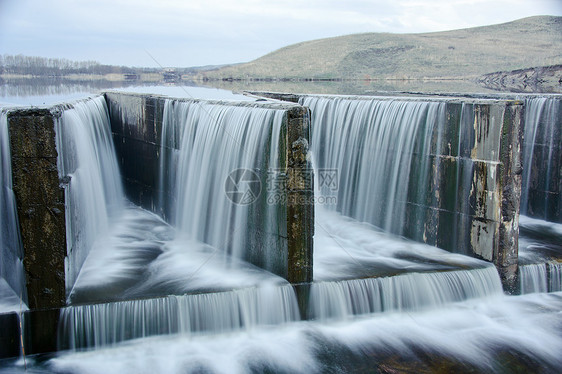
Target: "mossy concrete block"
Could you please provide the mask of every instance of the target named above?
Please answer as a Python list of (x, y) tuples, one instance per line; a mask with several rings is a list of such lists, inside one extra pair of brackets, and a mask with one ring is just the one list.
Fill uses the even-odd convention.
[(55, 137), (55, 115), (48, 110), (17, 110), (9, 112), (8, 119), (12, 156), (13, 191), (16, 198), (18, 215), (24, 254), (23, 260), (28, 298), (28, 306), (32, 309), (38, 309), (64, 306), (66, 298), (64, 261), (66, 252), (65, 201), (63, 189), (59, 180), (57, 168), (57, 155)]
[(312, 166), (308, 158), (309, 124), (310, 116), (306, 107), (295, 107), (287, 112), (287, 163), (287, 225), (288, 247), (288, 280), (292, 283), (302, 283), (311, 282), (313, 278), (313, 246), (314, 224), (314, 191)]

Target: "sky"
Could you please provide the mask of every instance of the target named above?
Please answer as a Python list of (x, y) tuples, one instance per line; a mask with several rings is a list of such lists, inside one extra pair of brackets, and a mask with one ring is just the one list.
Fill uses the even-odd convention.
[(0, 54), (22, 54), (31, 56), (56, 57), (78, 60), (94, 60), (106, 64), (149, 67), (184, 67), (233, 63), (250, 61), (284, 46), (303, 41), (348, 34), (369, 32), (411, 33), (441, 31), (501, 23), (535, 15), (562, 15), (562, 0), (229, 0), (0, 0)]

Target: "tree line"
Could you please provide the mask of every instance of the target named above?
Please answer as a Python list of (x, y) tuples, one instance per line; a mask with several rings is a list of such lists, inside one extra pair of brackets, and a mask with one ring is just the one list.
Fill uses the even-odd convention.
[(0, 74), (10, 74), (40, 76), (42, 77), (47, 76), (53, 77), (62, 76), (73, 74), (92, 74), (96, 75), (117, 74), (134, 74), (158, 72), (160, 69), (150, 68), (135, 68), (123, 66), (106, 65), (93, 60), (83, 61), (74, 61), (62, 58), (49, 58), (34, 56), (16, 55), (0, 54)]

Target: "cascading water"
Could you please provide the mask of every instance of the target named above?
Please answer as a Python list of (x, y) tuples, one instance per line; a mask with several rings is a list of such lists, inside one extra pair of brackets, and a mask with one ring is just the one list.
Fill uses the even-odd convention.
[(126, 340), (141, 338), (153, 335), (172, 334), (220, 333), (251, 329), (261, 325), (277, 325), (298, 320), (299, 313), (291, 286), (267, 287), (242, 289), (233, 291), (193, 295), (187, 295), (112, 303), (69, 307), (61, 311), (61, 320), (63, 325), (71, 327), (70, 336), (67, 331), (60, 334), (59, 341), (61, 348), (72, 349), (110, 345)]
[(494, 267), (490, 266), (483, 269), (426, 273), (412, 273), (390, 277), (371, 278), (332, 282), (322, 282), (314, 283), (311, 288), (310, 315), (312, 319), (344, 319), (359, 314), (377, 313), (387, 311), (418, 311), (424, 309), (436, 308), (448, 303), (490, 296), (497, 296), (502, 294), (502, 287)]
[[(118, 209), (90, 213), (102, 215), (103, 223), (110, 222), (110, 227), (103, 235), (92, 233), (94, 239), (71, 295), (71, 300), (76, 303), (124, 300), (119, 302), (71, 307), (61, 310), (60, 344), (74, 348), (96, 346), (157, 334), (230, 331), (265, 324), (279, 324), (300, 318), (293, 289), (283, 279), (242, 261), (246, 245), (249, 225), (274, 226), (277, 206), (264, 204), (246, 204), (229, 201), (224, 189), (224, 182), (232, 170), (248, 169), (265, 179), (265, 171), (278, 168), (278, 147), (285, 111), (253, 106), (237, 106), (198, 102), (181, 102), (170, 100), (165, 104), (161, 174), (159, 178), (168, 193), (160, 198), (162, 210), (174, 213), (165, 215), (178, 227), (173, 228), (156, 216), (137, 207), (125, 206)], [(90, 133), (89, 145), (95, 149), (100, 147), (95, 133)], [(68, 157), (71, 146), (76, 140), (71, 138), (65, 144), (63, 157)], [(250, 221), (258, 208), (262, 222)], [(92, 127), (110, 128), (108, 124), (93, 121)], [(73, 123), (62, 122), (62, 134)], [(81, 159), (70, 164), (79, 169)], [(91, 178), (102, 178), (101, 173), (94, 173)], [(86, 222), (75, 220), (74, 228)], [(106, 177), (118, 181), (118, 174)], [(104, 151), (113, 152), (109, 147), (102, 146)], [(134, 300), (158, 296), (156, 299)], [(105, 204), (116, 208), (120, 204)], [(196, 292), (200, 295), (183, 295)], [(107, 162), (113, 163), (113, 155)]]
[(108, 111), (103, 95), (89, 100), (77, 102), (71, 108), (64, 110), (57, 124), (57, 142), (59, 175), (69, 179), (66, 188), (67, 251), (66, 276), (67, 290), (71, 289), (77, 278), (80, 270), (95, 240), (109, 229), (109, 217), (118, 213), (123, 208), (124, 198), (110, 130)]
[[(264, 188), (269, 171), (279, 170), (279, 140), (281, 135), (284, 111), (266, 108), (244, 106), (220, 105), (211, 103), (167, 100), (164, 110), (162, 145), (163, 154), (160, 175), (161, 191), (171, 190), (173, 204), (162, 206), (169, 214), (180, 235), (209, 244), (236, 258), (247, 260), (251, 255), (247, 253), (249, 225), (267, 232), (277, 228), (277, 205), (265, 203), (266, 195), (265, 191), (256, 196), (241, 194), (251, 192), (253, 185), (260, 184)], [(274, 260), (279, 256), (272, 251), (251, 260), (267, 270), (276, 272), (280, 265)], [(239, 179), (240, 174), (233, 175), (237, 170), (248, 175), (249, 179), (240, 178), (240, 185), (231, 185), (241, 191), (225, 191), (225, 181), (229, 178)], [(163, 204), (170, 203), (161, 197)]]
[[(415, 194), (416, 201), (425, 196), (430, 164), (428, 159), (434, 127), (439, 129), (445, 118), (445, 103), (433, 102), (389, 100), (380, 99), (342, 98), (305, 96), (301, 100), (301, 104), (310, 108), (312, 112), (312, 134), (311, 147), (316, 170), (337, 170), (337, 191), (333, 192), (330, 185), (320, 185), (320, 193), (325, 196), (337, 195), (337, 205), (335, 209), (344, 215), (378, 226), (386, 231), (401, 235), (404, 229), (405, 204), (408, 200), (408, 193)], [(410, 183), (414, 184), (418, 187), (412, 190)]]
[[(311, 287), (309, 317), (317, 319), (344, 319), (356, 314), (432, 308), (448, 303), (467, 299), (501, 295), (502, 287), (495, 268), (481, 261), (426, 245), (412, 242), (381, 231), (402, 235), (405, 229), (406, 202), (421, 202), (433, 194), (426, 190), (432, 186), (432, 168), (433, 154), (440, 154), (440, 138), (446, 115), (444, 103), (393, 99), (304, 96), (300, 103), (312, 109), (311, 148), (315, 169), (317, 195), (323, 197), (322, 202), (338, 202), (315, 207), (315, 232), (314, 275), (316, 282)], [(454, 185), (470, 186), (471, 178), (458, 170)], [(461, 109), (461, 121), (471, 121), (472, 117), (463, 105)], [(463, 129), (459, 134), (459, 146), (470, 139)], [(467, 202), (455, 202), (455, 206), (466, 208)]]
[(557, 170), (560, 147), (559, 141), (560, 137), (557, 123), (559, 103), (560, 98), (539, 97), (525, 100), (526, 109), (523, 147), (522, 151), (523, 155), (522, 193), (521, 198), (521, 214), (549, 221), (557, 220), (551, 211), (562, 211), (562, 196), (548, 193), (559, 184), (559, 174)]
[(522, 175), (521, 214), (519, 222), (520, 231), (519, 246), (520, 258), (524, 260), (519, 267), (521, 293), (554, 292), (561, 290), (560, 279), (560, 263), (555, 260), (562, 261), (562, 248), (559, 243), (562, 238), (562, 229), (560, 213), (562, 209), (562, 195), (555, 193), (560, 187), (559, 173), (560, 159), (559, 97), (535, 97), (525, 99), (526, 106), (522, 153), (523, 170)]
[[(283, 131), (277, 112), (269, 110), (169, 100), (166, 104), (160, 185), (171, 192), (159, 199), (167, 220), (177, 226), (177, 231), (155, 216), (129, 209), (117, 223), (109, 223), (116, 236), (132, 239), (126, 246), (115, 246), (113, 239), (97, 240), (96, 249), (104, 248), (110, 261), (98, 261), (100, 256), (90, 256), (84, 266), (90, 275), (111, 268), (110, 263), (121, 261), (119, 253), (130, 251), (132, 260), (145, 250), (154, 252), (154, 257), (142, 267), (126, 268), (128, 272), (141, 273), (139, 284), (129, 289), (127, 297), (173, 296), (90, 305), (76, 305), (61, 310), (61, 347), (97, 347), (86, 352), (61, 352), (36, 364), (39, 370), (70, 373), (92, 371), (111, 373), (136, 372), (216, 372), (341, 372), (390, 371), (397, 367), (408, 371), (462, 370), (480, 372), (503, 372), (539, 368), (553, 372), (562, 365), (560, 330), (562, 297), (559, 293), (503, 296), (497, 272), (490, 264), (384, 233), (372, 223), (397, 234), (402, 231), (400, 205), (408, 195), (427, 193), (410, 187), (418, 183), (427, 186), (428, 160), (412, 160), (410, 155), (428, 154), (429, 134), (440, 126), (441, 104), (432, 103), (372, 104), (391, 113), (370, 113), (369, 105), (348, 103), (344, 113), (358, 112), (374, 118), (402, 118), (378, 130), (403, 144), (384, 143), (401, 167), (395, 166), (389, 156), (370, 160), (367, 125), (362, 130), (342, 129), (339, 122), (326, 123), (320, 132), (313, 124), (313, 136), (328, 130), (333, 144), (324, 141), (342, 160), (321, 149), (319, 143), (312, 144), (325, 168), (340, 168), (337, 193), (327, 185), (322, 186), (325, 196), (338, 196), (338, 206), (316, 208), (315, 281), (310, 287), (310, 318), (322, 321), (286, 323), (299, 319), (293, 288), (272, 275), (244, 263), (247, 227), (252, 225), (252, 208), (225, 200), (224, 180), (234, 168), (248, 168), (263, 177), (261, 172), (278, 166), (275, 136)], [(376, 204), (366, 195), (372, 179), (360, 177), (359, 172), (371, 174), (376, 161), (384, 163), (396, 191), (381, 185), (380, 196), (385, 196), (382, 206), (372, 216), (362, 203)], [(259, 225), (270, 225), (277, 210), (268, 206)], [(560, 279), (560, 267), (551, 266), (548, 275), (550, 283)], [(185, 295), (181, 293), (217, 289), (223, 292)], [(102, 276), (91, 276), (90, 285), (102, 281)], [(465, 176), (458, 172), (456, 184), (463, 183)], [(354, 193), (367, 201), (352, 201)], [(334, 118), (346, 117), (334, 109)], [(361, 153), (367, 160), (352, 159)], [(415, 126), (407, 118), (420, 120)], [(355, 152), (354, 145), (360, 145), (361, 152)]]
[(534, 264), (524, 265), (519, 267), (520, 285), (522, 294), (528, 293), (541, 292), (548, 292), (547, 273), (547, 263), (542, 263), (540, 264)]
[(548, 262), (547, 263), (529, 264), (520, 266), (519, 271), (521, 294), (541, 292), (555, 292), (562, 291), (562, 264), (555, 262)]
[[(20, 300), (25, 304), (27, 300), (22, 260), (23, 256), (23, 251), (19, 231), (19, 227), (15, 199), (12, 188), (12, 174), (10, 148), (10, 142), (8, 130), (7, 112), (4, 110), (0, 110), (0, 151), (1, 155), (0, 168), (0, 174), (1, 178), (0, 185), (0, 302), (0, 312), (21, 309)], [(24, 304), (23, 308), (27, 308)]]

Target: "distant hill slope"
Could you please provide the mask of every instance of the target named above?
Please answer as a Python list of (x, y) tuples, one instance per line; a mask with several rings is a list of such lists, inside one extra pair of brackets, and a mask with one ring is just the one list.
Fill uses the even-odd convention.
[(207, 78), (274, 78), (323, 79), (351, 78), (355, 79), (374, 78), (433, 78), (478, 77), (488, 73), (562, 64), (562, 17), (546, 16), (537, 16), (497, 25), (442, 32), (418, 34), (366, 33), (303, 42), (282, 48), (251, 62), (202, 73)]

